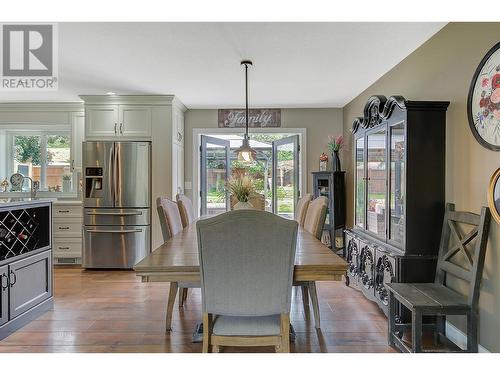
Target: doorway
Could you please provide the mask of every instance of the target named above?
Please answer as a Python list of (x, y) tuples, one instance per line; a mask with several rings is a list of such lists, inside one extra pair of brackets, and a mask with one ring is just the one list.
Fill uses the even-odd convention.
[(197, 135), (199, 144), (198, 170), (199, 194), (193, 194), (193, 198), (199, 198), (198, 206), (200, 215), (212, 215), (221, 213), (231, 209), (231, 200), (226, 191), (226, 185), (229, 178), (243, 175), (249, 177), (252, 181), (256, 192), (264, 197), (264, 209), (290, 219), (294, 219), (295, 205), (302, 189), (304, 159), (299, 145), (305, 140), (305, 128), (298, 131), (279, 132), (257, 129), (250, 133), (250, 146), (257, 152), (255, 161), (248, 163), (243, 163), (237, 160), (236, 149), (241, 146), (243, 138), (242, 133), (235, 133), (235, 129), (218, 129), (216, 133), (209, 131), (203, 132), (198, 129), (194, 129), (200, 131)]

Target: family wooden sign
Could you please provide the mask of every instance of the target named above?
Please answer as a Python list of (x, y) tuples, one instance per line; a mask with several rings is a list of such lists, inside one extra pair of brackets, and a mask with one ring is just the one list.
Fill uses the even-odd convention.
[[(281, 127), (281, 109), (249, 109), (249, 128), (260, 128)], [(245, 109), (218, 109), (218, 128), (245, 128)]]

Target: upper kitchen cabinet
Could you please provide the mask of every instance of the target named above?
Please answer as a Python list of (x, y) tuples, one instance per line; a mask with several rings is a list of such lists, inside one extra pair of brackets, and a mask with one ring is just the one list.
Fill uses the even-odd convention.
[(137, 139), (142, 140), (151, 138), (151, 129), (152, 125), (151, 120), (151, 107), (147, 105), (130, 105), (108, 104), (89, 104), (85, 103), (85, 131), (86, 139), (121, 139), (125, 138), (133, 140)]
[(131, 138), (150, 138), (152, 134), (151, 127), (152, 127), (151, 118), (151, 109), (149, 106), (133, 105), (121, 105), (118, 107), (119, 123), (118, 129), (120, 136)]
[(118, 105), (85, 105), (85, 135), (87, 139), (91, 138), (114, 137), (118, 136)]

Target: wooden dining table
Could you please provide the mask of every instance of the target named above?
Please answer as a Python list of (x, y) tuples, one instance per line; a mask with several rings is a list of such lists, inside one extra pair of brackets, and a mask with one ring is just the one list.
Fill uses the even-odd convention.
[[(143, 282), (170, 282), (169, 300), (167, 307), (167, 331), (170, 330), (170, 324), (178, 282), (187, 282), (200, 283), (200, 266), (199, 266), (196, 222), (194, 222), (160, 246), (134, 266), (135, 273), (141, 277)], [(298, 232), (294, 271), (294, 282), (340, 281), (345, 274), (348, 266), (345, 260), (337, 255), (328, 247), (300, 226)]]

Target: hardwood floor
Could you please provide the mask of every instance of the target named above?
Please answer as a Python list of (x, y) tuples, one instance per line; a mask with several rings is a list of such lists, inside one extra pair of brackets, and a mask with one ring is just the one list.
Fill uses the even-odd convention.
[[(85, 271), (78, 268), (58, 268), (55, 272), (55, 309), (46, 313), (0, 342), (0, 352), (156, 352), (201, 353), (201, 343), (190, 343), (195, 324), (201, 320), (201, 298), (199, 290), (191, 290), (184, 308), (175, 307), (171, 334), (165, 333), (165, 315), (168, 289), (168, 283), (142, 283), (133, 271)], [(322, 330), (316, 332), (312, 311), (304, 313), (299, 288), (294, 288), (291, 321), (296, 332), (296, 342), (291, 344), (291, 352), (394, 352), (387, 344), (386, 332), (387, 328), (386, 318), (376, 305), (368, 301), (358, 292), (346, 286), (341, 282), (318, 282)], [(272, 352), (274, 348), (252, 349), (222, 348), (221, 352)]]

